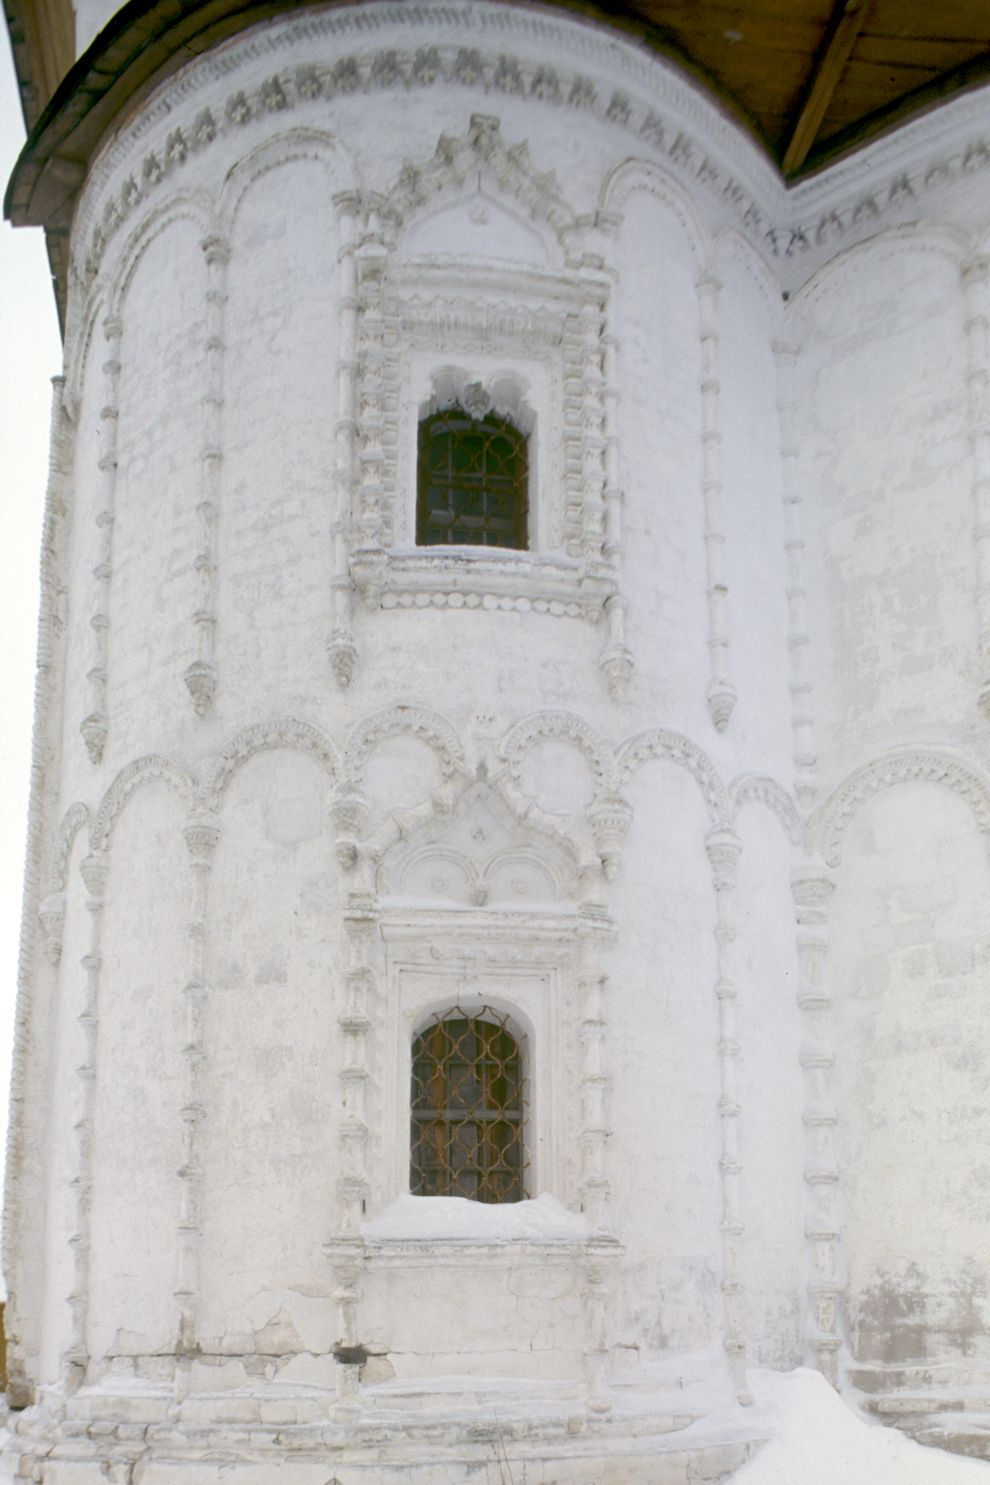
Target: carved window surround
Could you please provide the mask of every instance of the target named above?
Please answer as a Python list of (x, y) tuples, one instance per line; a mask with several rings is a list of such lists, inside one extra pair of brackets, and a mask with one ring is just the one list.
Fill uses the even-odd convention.
[[(369, 609), (425, 606), (512, 609), (582, 620), (608, 629), (600, 665), (614, 694), (621, 692), (632, 668), (623, 640), (617, 496), (609, 460), (608, 301), (611, 281), (598, 256), (577, 250), (578, 225), (562, 202), (554, 213), (555, 240), (545, 219), (546, 201), (556, 202), (556, 186), (533, 172), (523, 145), (509, 151), (499, 137), (498, 120), (475, 116), (465, 137), (442, 141), (427, 167), (409, 167), (386, 198), (339, 198), (338, 205), (355, 228), (347, 251), (353, 265), (354, 346), (350, 517), (345, 521), (346, 563), (338, 582), (348, 582)], [(452, 386), (476, 385), (498, 406), (510, 384), (530, 423), (531, 495), (530, 551), (414, 547), (418, 417)], [(506, 216), (524, 214), (547, 238), (546, 263), (416, 251), (416, 230), (434, 211), (499, 214), (510, 178), (515, 184)], [(412, 189), (426, 168), (434, 179), (429, 201)], [(349, 681), (348, 666), (334, 663), (339, 684)]]
[(573, 990), (576, 922), (573, 914), (426, 909), (416, 910), (385, 909), (381, 915), (386, 967), (382, 1086), (393, 1091), (381, 1125), (389, 1133), (383, 1144), (386, 1205), (409, 1188), (409, 1134), (412, 1039), (426, 1017), (456, 1004), (469, 1015), (486, 1003), (508, 1013), (527, 1037), (527, 1179), (532, 1195), (546, 1191), (574, 1210), (581, 1206), (579, 1150), (567, 1133), (580, 1127), (580, 1108), (575, 1099), (579, 1056), (580, 1008)]
[[(380, 1106), (368, 1111), (370, 1128), (381, 1131), (369, 1156), (369, 1218), (408, 1191), (412, 1036), (432, 1012), (458, 1005), (467, 1015), (488, 1004), (508, 1013), (526, 1038), (528, 1180), (532, 1195), (546, 1191), (587, 1219), (588, 1234), (549, 1242), (518, 1239), (423, 1238), (398, 1230), (386, 1236), (362, 1235), (359, 1221), (323, 1247), (334, 1274), (340, 1340), (337, 1409), (342, 1418), (361, 1408), (360, 1364), (366, 1340), (390, 1344), (397, 1316), (418, 1305), (424, 1312), (416, 1343), (428, 1354), (437, 1349), (430, 1335), (430, 1287), (449, 1297), (451, 1282), (466, 1284), (493, 1309), (508, 1300), (518, 1275), (530, 1275), (534, 1308), (547, 1303), (546, 1324), (563, 1326), (564, 1373), (573, 1380), (583, 1377), (586, 1409), (599, 1415), (611, 1410), (607, 1373), (609, 1288), (614, 1265), (625, 1251), (617, 1239), (604, 1231), (608, 1189), (603, 1167), (608, 1079), (602, 1062), (604, 978), (597, 959), (615, 932), (605, 915), (577, 911), (565, 900), (544, 910), (434, 906), (384, 895), (370, 913), (381, 935), (381, 985), (366, 1002), (371, 1053), (363, 1077)], [(383, 863), (382, 887), (420, 884), (444, 902), (450, 885), (439, 877), (455, 864), (452, 843), (429, 829), (423, 839), (399, 843), (393, 870)], [(486, 840), (475, 814), (465, 816), (466, 832), (489, 869), (475, 874), (493, 882), (511, 856), (514, 874), (539, 869), (520, 836), (508, 851), (497, 830)], [(556, 1291), (541, 1302), (548, 1266), (559, 1271), (578, 1305), (562, 1308)], [(551, 850), (542, 862), (546, 892), (574, 887), (557, 876), (564, 857)]]

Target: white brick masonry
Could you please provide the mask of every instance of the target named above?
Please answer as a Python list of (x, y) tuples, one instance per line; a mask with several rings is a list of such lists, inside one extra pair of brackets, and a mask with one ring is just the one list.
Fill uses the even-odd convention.
[[(196, 59), (146, 100), (96, 158), (75, 219), (64, 381), (56, 398), (45, 551), (28, 967), (22, 991), (5, 1232), (13, 1399), (22, 1404), (7, 1464), (46, 1485), (465, 1481), (680, 1482), (723, 1479), (760, 1441), (747, 1419), (747, 1365), (815, 1365), (935, 1431), (931, 1417), (990, 1381), (990, 1301), (986, 1265), (990, 1124), (990, 791), (988, 565), (990, 154), (985, 91), (960, 99), (787, 194), (747, 139), (664, 62), (581, 21), (468, 2), (369, 5), (281, 18)], [(501, 1006), (527, 1041), (529, 1196), (545, 1193), (573, 1216), (557, 1233), (424, 1234), (384, 1217), (408, 1188), (409, 1046), (430, 1011)], [(530, 551), (415, 547), (416, 428), (421, 415), (476, 386), (531, 436)]]

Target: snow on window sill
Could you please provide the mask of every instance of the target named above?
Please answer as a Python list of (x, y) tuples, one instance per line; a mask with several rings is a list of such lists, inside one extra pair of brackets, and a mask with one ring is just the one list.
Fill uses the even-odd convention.
[(366, 1242), (448, 1242), (493, 1245), (514, 1243), (557, 1244), (577, 1245), (596, 1237), (583, 1216), (571, 1212), (553, 1197), (544, 1193), (538, 1198), (503, 1204), (481, 1203), (457, 1197), (400, 1196), (378, 1217), (362, 1224), (361, 1235)]

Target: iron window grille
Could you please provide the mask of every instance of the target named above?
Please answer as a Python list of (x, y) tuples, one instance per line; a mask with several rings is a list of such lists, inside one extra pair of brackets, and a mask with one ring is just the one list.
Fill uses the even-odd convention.
[(525, 1198), (523, 1054), (504, 1014), (487, 1005), (469, 1016), (459, 1006), (436, 1016), (414, 1039), (412, 1050), (411, 1157), (410, 1189), (415, 1195), (458, 1196), (486, 1203), (511, 1203)]
[(527, 437), (510, 422), (493, 413), (474, 419), (458, 407), (431, 415), (419, 424), (416, 545), (458, 544), (527, 550), (528, 546), (528, 493), (529, 469)]

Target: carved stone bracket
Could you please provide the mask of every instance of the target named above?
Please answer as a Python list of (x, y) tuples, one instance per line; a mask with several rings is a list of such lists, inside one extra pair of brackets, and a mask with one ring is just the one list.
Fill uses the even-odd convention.
[(632, 653), (624, 643), (625, 623), (625, 604), (613, 593), (604, 603), (608, 632), (608, 641), (599, 658), (599, 665), (604, 676), (610, 697), (614, 700), (620, 700), (625, 694), (632, 676), (634, 665)]
[(331, 802), (330, 811), (335, 831), (337, 860), (343, 869), (352, 870), (357, 864), (361, 845), (367, 838), (371, 810), (369, 802), (364, 795), (354, 789), (346, 789), (338, 793)]
[[(184, 680), (191, 697), (196, 715), (201, 717), (206, 715), (210, 708), (216, 691), (217, 681), (217, 674), (215, 666), (204, 658), (191, 663), (184, 673)], [(197, 625), (198, 631), (203, 632), (202, 626)]]
[(632, 818), (632, 807), (618, 795), (611, 795), (592, 804), (588, 811), (588, 817), (605, 877), (609, 882), (616, 878), (621, 864), (623, 843)]

